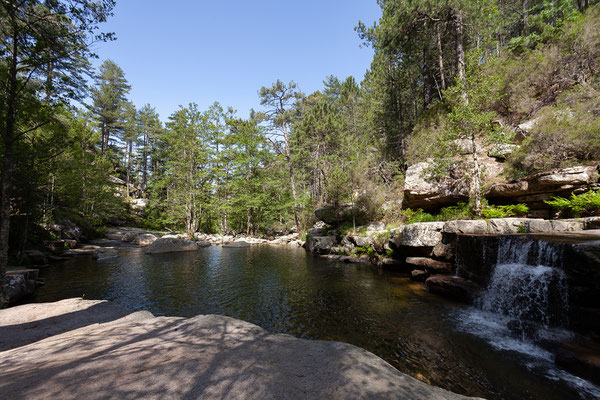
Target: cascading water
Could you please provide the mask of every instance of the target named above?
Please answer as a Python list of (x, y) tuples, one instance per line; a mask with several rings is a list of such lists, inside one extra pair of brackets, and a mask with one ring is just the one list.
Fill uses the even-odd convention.
[(568, 290), (566, 276), (563, 270), (563, 248), (560, 244), (535, 240), (521, 236), (499, 237), (496, 263), (492, 269), (486, 288), (475, 302), (474, 306), (458, 314), (459, 329), (481, 337), (497, 349), (521, 353), (527, 356), (525, 363), (530, 369), (539, 369), (550, 379), (563, 381), (576, 388), (583, 398), (600, 398), (600, 388), (589, 382), (568, 373), (555, 367), (553, 354), (538, 345), (540, 339), (563, 340), (569, 337), (568, 326)]
[(546, 242), (529, 240), (519, 237), (509, 237), (499, 244), (497, 262), (487, 287), (475, 304), (483, 311), (502, 315), (509, 318), (509, 328), (525, 336), (531, 336), (539, 328), (559, 327), (566, 328), (568, 324), (568, 292), (565, 274), (562, 269), (562, 247)]

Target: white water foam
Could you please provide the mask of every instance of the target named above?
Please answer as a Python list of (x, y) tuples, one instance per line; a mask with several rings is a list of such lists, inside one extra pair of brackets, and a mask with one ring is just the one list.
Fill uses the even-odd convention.
[(550, 379), (564, 382), (577, 390), (583, 398), (600, 398), (600, 387), (556, 367), (552, 353), (535, 344), (532, 338), (562, 340), (567, 339), (572, 334), (565, 330), (568, 324), (568, 290), (562, 265), (563, 259), (562, 248), (551, 243), (524, 239), (520, 237), (512, 237), (504, 239), (498, 249), (497, 262), (487, 288), (475, 302), (475, 306), (459, 312), (457, 316), (458, 329), (482, 338), (497, 350), (517, 352), (525, 356), (525, 363), (531, 370), (535, 369)]

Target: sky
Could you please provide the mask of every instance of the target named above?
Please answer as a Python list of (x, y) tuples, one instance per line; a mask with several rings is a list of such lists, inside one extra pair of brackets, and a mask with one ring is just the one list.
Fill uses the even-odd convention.
[(105, 59), (111, 59), (123, 69), (132, 88), (128, 97), (138, 108), (149, 102), (155, 108), (164, 122), (179, 106), (195, 102), (202, 109), (206, 109), (215, 101), (238, 110), (238, 116), (247, 117), (250, 109), (260, 109), (258, 90), (263, 86), (269, 86), (278, 79), (287, 82), (294, 80), (300, 89), (307, 94), (321, 89), (325, 76), (334, 75), (341, 79), (351, 75), (360, 81), (369, 67), (373, 53), (372, 48), (360, 47), (361, 41), (354, 29), (359, 20), (370, 26), (382, 14), (376, 0), (328, 0), (280, 1), (264, 0), (245, 1), (201, 0), (117, 0), (114, 16), (101, 26), (102, 31), (116, 33), (117, 41), (96, 44), (94, 50), (100, 59), (93, 62), (96, 67)]

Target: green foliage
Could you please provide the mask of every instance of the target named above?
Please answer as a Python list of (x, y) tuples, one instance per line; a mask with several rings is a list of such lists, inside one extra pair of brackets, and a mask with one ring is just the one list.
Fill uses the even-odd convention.
[(487, 219), (492, 218), (502, 218), (518, 216), (525, 216), (529, 210), (528, 206), (522, 203), (518, 204), (511, 205), (493, 206), (488, 206), (482, 209), (482, 213), (483, 217)]
[(595, 191), (589, 191), (579, 195), (572, 194), (570, 198), (555, 197), (551, 200), (544, 201), (557, 210), (564, 211), (577, 215), (597, 215), (600, 211), (600, 190)]
[(401, 214), (405, 225), (411, 224), (419, 222), (432, 222), (437, 220), (435, 216), (425, 212), (421, 209), (413, 210), (409, 208), (403, 209)]
[(468, 203), (460, 202), (455, 206), (450, 206), (441, 208), (437, 217), (438, 220), (446, 221), (448, 220), (471, 219), (475, 217), (472, 212), (470, 207)]

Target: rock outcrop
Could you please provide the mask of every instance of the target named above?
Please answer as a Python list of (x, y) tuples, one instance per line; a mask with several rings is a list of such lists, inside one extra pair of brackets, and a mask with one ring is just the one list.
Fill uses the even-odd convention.
[(577, 166), (573, 167), (543, 172), (510, 182), (493, 184), (486, 192), (485, 197), (492, 203), (503, 204), (524, 203), (528, 205), (532, 216), (545, 217), (551, 216), (552, 208), (544, 202), (558, 196), (567, 197), (573, 193), (579, 193), (598, 187), (597, 166)]
[(404, 193), (403, 208), (431, 210), (469, 200), (469, 186), (468, 182), (465, 178), (465, 166), (460, 164), (453, 165), (449, 172), (449, 176), (437, 179), (429, 177), (428, 170), (432, 165), (427, 162), (421, 162), (412, 165), (407, 169), (404, 188)]
[[(402, 373), (372, 353), (345, 343), (297, 339), (289, 335), (272, 334), (253, 324), (223, 316), (202, 315), (187, 319), (176, 317), (153, 317), (149, 312), (139, 312), (124, 316), (122, 308), (116, 307), (111, 315), (110, 303), (70, 299), (55, 303), (31, 304), (0, 311), (0, 340), (4, 346), (0, 356), (3, 378), (0, 382), (2, 397), (9, 399), (104, 399), (108, 398), (149, 399), (179, 398), (194, 399), (360, 399), (406, 399), (457, 400), (465, 397), (428, 385)], [(32, 332), (51, 334), (34, 336)]]
[(187, 239), (175, 238), (166, 238), (162, 237), (153, 242), (145, 251), (146, 254), (151, 254), (171, 252), (191, 251), (195, 251), (198, 249), (198, 245), (193, 241)]

